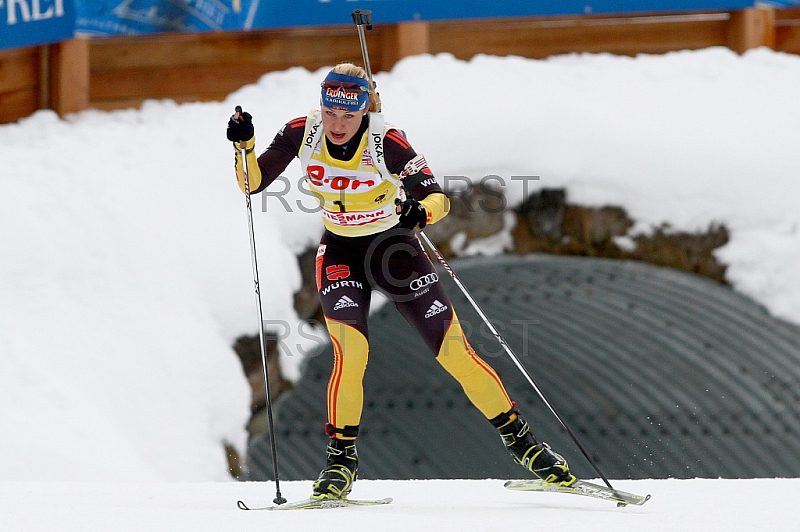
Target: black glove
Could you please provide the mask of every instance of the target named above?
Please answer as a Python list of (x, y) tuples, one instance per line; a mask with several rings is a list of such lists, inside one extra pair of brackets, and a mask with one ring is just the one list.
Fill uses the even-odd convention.
[(402, 202), (398, 199), (394, 200), (397, 207), (396, 211), (400, 216), (399, 223), (400, 227), (408, 229), (413, 229), (418, 226), (422, 230), (427, 223), (427, 213), (424, 207), (416, 199), (410, 198)]
[(244, 142), (250, 140), (254, 135), (254, 128), (252, 122), (252, 117), (250, 113), (246, 112), (242, 112), (240, 107), (237, 107), (236, 112), (230, 119), (227, 126), (227, 139), (233, 142)]

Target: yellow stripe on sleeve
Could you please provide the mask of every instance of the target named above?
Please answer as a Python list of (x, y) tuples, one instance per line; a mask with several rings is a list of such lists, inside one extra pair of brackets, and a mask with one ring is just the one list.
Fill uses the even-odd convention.
[(449, 213), (450, 207), (449, 198), (443, 193), (435, 192), (430, 194), (420, 201), (427, 213), (427, 223), (432, 224), (437, 222), (443, 218)]
[(235, 153), (235, 169), (238, 183), (240, 190), (245, 193), (244, 170), (239, 149), (244, 149), (247, 163), (249, 187), (251, 192), (258, 189), (261, 184), (262, 178), (261, 173), (254, 150), (255, 142), (255, 136), (245, 142), (235, 143), (235, 146), (238, 148)]

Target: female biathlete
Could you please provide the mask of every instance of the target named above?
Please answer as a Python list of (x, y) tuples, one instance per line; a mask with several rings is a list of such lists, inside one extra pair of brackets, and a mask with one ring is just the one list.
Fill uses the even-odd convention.
[(449, 202), (422, 156), (416, 153), (402, 131), (383, 123), (378, 96), (362, 68), (346, 62), (333, 68), (322, 83), (320, 109), (286, 123), (266, 150), (256, 158), (254, 129), (249, 112), (236, 113), (228, 122), (227, 137), (237, 147), (235, 164), (239, 185), (244, 191), (244, 171), (239, 149), (245, 152), (252, 194), (268, 188), (294, 158), (299, 156), (309, 189), (319, 201), (325, 230), (316, 255), (317, 289), (334, 350), (334, 364), (327, 392), (328, 421), (324, 429), (330, 438), (327, 450), (327, 462), (313, 486), (313, 498), (345, 498), (357, 477), (358, 458), (355, 445), (363, 407), (363, 379), (369, 352), (367, 320), (372, 289), (382, 291), (420, 336), (441, 365), (460, 383), (469, 399), (499, 432), (515, 460), (544, 481), (570, 486), (575, 480), (564, 458), (536, 440), (494, 370), (477, 355), (465, 337), (452, 304), (414, 230), (439, 221), (449, 212)]

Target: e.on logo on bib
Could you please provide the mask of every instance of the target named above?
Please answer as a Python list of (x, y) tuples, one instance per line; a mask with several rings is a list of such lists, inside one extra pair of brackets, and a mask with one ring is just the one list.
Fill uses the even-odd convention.
[(331, 190), (335, 191), (352, 190), (354, 191), (360, 188), (370, 188), (376, 185), (376, 179), (360, 179), (343, 176), (336, 176), (330, 177), (325, 175), (325, 167), (317, 165), (310, 165), (308, 168), (308, 178), (311, 184), (318, 189), (323, 190)]

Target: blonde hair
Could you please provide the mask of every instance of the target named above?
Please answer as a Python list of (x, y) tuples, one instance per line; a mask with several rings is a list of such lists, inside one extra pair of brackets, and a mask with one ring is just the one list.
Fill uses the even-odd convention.
[[(367, 80), (369, 79), (365, 69), (355, 64), (348, 62), (344, 62), (335, 66), (331, 71), (335, 73), (357, 77)], [(370, 102), (369, 109), (370, 112), (381, 112), (381, 102), (380, 97), (375, 88), (375, 83), (371, 81), (368, 93)]]

